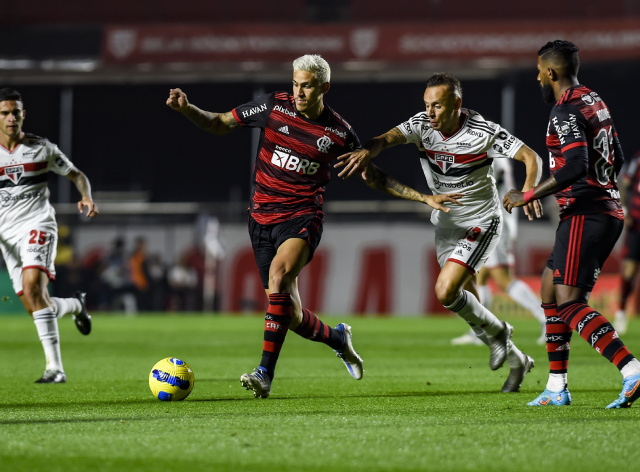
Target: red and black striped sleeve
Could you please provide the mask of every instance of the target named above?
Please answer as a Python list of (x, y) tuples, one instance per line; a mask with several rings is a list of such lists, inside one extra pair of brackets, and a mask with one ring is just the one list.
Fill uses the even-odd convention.
[(233, 116), (240, 125), (252, 128), (265, 128), (273, 108), (275, 96), (275, 91), (274, 93), (262, 95), (257, 97), (253, 100), (237, 107), (232, 110)]
[(586, 135), (587, 122), (585, 118), (575, 105), (569, 104), (559, 103), (552, 108), (551, 116), (551, 120), (560, 141), (560, 150), (563, 156), (565, 162), (563, 167), (554, 174), (555, 179), (561, 189), (565, 189), (586, 176), (589, 168), (588, 147)]

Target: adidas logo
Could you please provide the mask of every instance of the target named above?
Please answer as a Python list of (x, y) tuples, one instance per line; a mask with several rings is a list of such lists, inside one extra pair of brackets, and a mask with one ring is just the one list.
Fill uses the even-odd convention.
[(561, 277), (561, 275), (558, 269), (557, 268), (553, 274), (554, 277)]
[(278, 129), (278, 131), (284, 134), (290, 135), (289, 134), (288, 125), (286, 125)]

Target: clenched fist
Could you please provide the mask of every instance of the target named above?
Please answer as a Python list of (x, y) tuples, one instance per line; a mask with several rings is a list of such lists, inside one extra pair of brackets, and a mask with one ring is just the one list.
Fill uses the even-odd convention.
[(169, 97), (166, 102), (166, 104), (175, 110), (183, 113), (189, 108), (189, 103), (186, 95), (181, 89), (178, 88), (174, 89), (170, 89), (170, 93)]

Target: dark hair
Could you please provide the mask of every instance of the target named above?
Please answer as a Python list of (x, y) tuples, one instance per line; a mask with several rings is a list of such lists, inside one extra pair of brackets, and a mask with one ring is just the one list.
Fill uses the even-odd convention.
[(8, 88), (2, 88), (4, 89), (0, 89), (0, 101), (10, 100), (17, 101), (21, 101), (22, 103), (22, 98), (19, 92), (14, 89)]
[(462, 89), (461, 85), (459, 81), (453, 74), (449, 73), (435, 73), (428, 79), (426, 84), (426, 88), (443, 85), (446, 85), (453, 93), (461, 98), (462, 96)]
[(554, 60), (558, 61), (571, 75), (576, 76), (580, 65), (579, 57), (578, 53), (579, 49), (575, 44), (565, 40), (555, 40), (547, 43), (538, 51), (538, 55), (542, 57), (551, 54)]

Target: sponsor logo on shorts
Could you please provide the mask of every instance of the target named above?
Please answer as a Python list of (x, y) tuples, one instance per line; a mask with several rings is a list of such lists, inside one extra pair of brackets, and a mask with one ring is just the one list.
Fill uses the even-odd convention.
[(456, 245), (458, 248), (468, 250), (466, 251), (471, 251), (472, 249), (471, 245), (469, 244), (465, 241), (458, 241), (458, 243)]
[(38, 198), (43, 195), (43, 191), (32, 191), (17, 195), (11, 195), (8, 191), (4, 190), (0, 190), (0, 206), (5, 207), (11, 206), (15, 203), (20, 201)]
[(593, 277), (594, 282), (596, 281), (599, 276), (601, 272), (601, 269), (599, 268), (594, 271), (594, 279)]
[(45, 254), (48, 252), (48, 248), (44, 246), (30, 246), (27, 250), (27, 252), (32, 253)]

